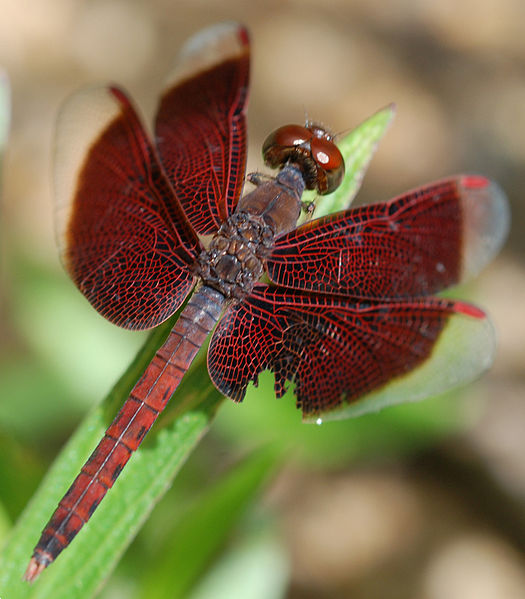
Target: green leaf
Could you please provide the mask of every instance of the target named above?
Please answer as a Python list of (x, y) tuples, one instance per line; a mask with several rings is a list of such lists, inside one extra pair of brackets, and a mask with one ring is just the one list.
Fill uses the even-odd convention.
[(1, 499), (7, 515), (13, 521), (19, 516), (21, 509), (27, 502), (32, 495), (43, 473), (43, 469), (35, 454), (17, 440), (4, 431), (0, 430), (0, 465)]
[(212, 559), (224, 543), (231, 530), (257, 495), (275, 469), (279, 461), (280, 454), (273, 449), (258, 450), (211, 488), (184, 513), (166, 535), (170, 539), (162, 545), (162, 550), (154, 561), (155, 566), (145, 573), (141, 597), (145, 599), (161, 599), (168, 596), (172, 599), (187, 597), (190, 589), (200, 578)]
[(303, 193), (303, 202), (315, 202), (316, 206), (314, 214), (316, 218), (337, 212), (348, 208), (355, 197), (360, 187), (367, 168), (381, 138), (385, 133), (395, 114), (395, 105), (391, 104), (379, 111), (363, 122), (340, 141), (337, 145), (343, 156), (345, 163), (345, 176), (339, 188), (331, 194), (319, 198), (314, 190)]
[(2, 503), (0, 503), (0, 546), (7, 537), (9, 531), (11, 527), (11, 522), (8, 515), (7, 511)]
[(59, 456), (14, 529), (0, 557), (0, 597), (5, 598), (71, 599), (92, 597), (101, 586), (147, 517), (153, 507), (169, 486), (174, 476), (207, 429), (222, 398), (203, 374), (205, 369), (201, 353), (195, 366), (185, 376), (167, 411), (129, 463), (88, 524), (80, 532), (71, 544), (31, 587), (21, 579), (40, 533), (60, 499), (101, 437), (112, 418), (168, 333), (178, 315), (154, 331), (130, 367), (103, 403), (89, 414)]

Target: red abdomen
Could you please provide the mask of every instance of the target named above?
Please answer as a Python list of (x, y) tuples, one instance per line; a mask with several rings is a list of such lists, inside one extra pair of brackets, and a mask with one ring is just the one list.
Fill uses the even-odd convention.
[(203, 287), (194, 294), (180, 316), (164, 344), (158, 351), (94, 451), (61, 501), (42, 534), (26, 573), (26, 579), (34, 579), (71, 541), (91, 516), (151, 427), (173, 394), (201, 346), (219, 318), (224, 298), (220, 293), (208, 287)]

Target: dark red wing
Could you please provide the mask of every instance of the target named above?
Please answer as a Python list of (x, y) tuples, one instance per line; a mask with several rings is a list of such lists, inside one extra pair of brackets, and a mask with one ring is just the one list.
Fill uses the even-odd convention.
[[(243, 399), (248, 382), (257, 380), (258, 374), (266, 368), (274, 373), (276, 396), (283, 396), (288, 382), (294, 382), (298, 405), (307, 417), (346, 407), (348, 411), (365, 411), (382, 405), (419, 399), (442, 391), (473, 378), (489, 365), (494, 348), (492, 327), (482, 311), (467, 304), (434, 298), (391, 302), (351, 302), (340, 298), (258, 285), (245, 301), (230, 307), (214, 332), (208, 354), (208, 369), (213, 382), (221, 392), (237, 401)], [(353, 406), (358, 399), (369, 400), (365, 409), (363, 401)]]
[(200, 250), (200, 244), (158, 163), (151, 145), (133, 108), (123, 92), (115, 88), (98, 87), (80, 91), (69, 99), (62, 109), (57, 126), (54, 175), (56, 203), (56, 225), (61, 257), (74, 282), (97, 310), (115, 324), (132, 329), (143, 329), (155, 326), (170, 316), (182, 302), (193, 285), (193, 278), (190, 267)]
[(246, 158), (246, 134), (245, 111), (248, 87), (249, 67), (249, 44), (247, 30), (234, 22), (208, 28), (192, 38), (183, 50), (180, 62), (172, 75), (161, 100), (156, 120), (156, 141), (162, 163), (191, 223), (199, 234), (212, 234), (233, 210), (241, 193), (244, 179)]
[(267, 263), (269, 278), (276, 283), (291, 288), (362, 298), (404, 298), (435, 293), (477, 273), (495, 254), (505, 238), (509, 219), (504, 195), (495, 184), (480, 176), (463, 176), (428, 185), (386, 202), (356, 208), (318, 219), (302, 226), (277, 240), (275, 248)]

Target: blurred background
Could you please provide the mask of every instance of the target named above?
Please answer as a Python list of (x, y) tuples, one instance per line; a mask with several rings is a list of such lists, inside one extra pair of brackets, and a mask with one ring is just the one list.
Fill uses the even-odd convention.
[(525, 4), (519, 0), (443, 0), (436, 2), (357, 0), (309, 0), (256, 2), (81, 0), (0, 0), (0, 65), (8, 73), (12, 90), (12, 125), (3, 164), (0, 224), (0, 539), (5, 536), (59, 450), (88, 409), (108, 392), (144, 340), (142, 334), (120, 331), (99, 317), (72, 285), (59, 265), (53, 234), (50, 170), (53, 126), (61, 101), (76, 88), (94, 82), (115, 81), (128, 89), (150, 122), (159, 91), (182, 43), (199, 28), (224, 20), (239, 20), (249, 27), (254, 44), (249, 115), (249, 170), (261, 169), (260, 147), (266, 134), (280, 125), (309, 118), (327, 124), (334, 132), (346, 131), (394, 100), (399, 112), (373, 160), (358, 198), (359, 202), (379, 201), (440, 177), (461, 172), (482, 173), (497, 180), (508, 195), (512, 210), (512, 231), (503, 251), (478, 279), (456, 292), (488, 309), (498, 331), (499, 349), (491, 372), (461, 392), (346, 422), (303, 426), (290, 398), (275, 402), (267, 377), (241, 406), (224, 403), (211, 430), (148, 521), (99, 596), (104, 599), (145, 596), (152, 580), (144, 575), (169, 541), (172, 522), (184, 520), (186, 511), (254, 448), (287, 443), (287, 458), (256, 499), (244, 508), (217, 550), (187, 591), (190, 597), (340, 598), (509, 599), (525, 597), (525, 272), (524, 268), (525, 178)]

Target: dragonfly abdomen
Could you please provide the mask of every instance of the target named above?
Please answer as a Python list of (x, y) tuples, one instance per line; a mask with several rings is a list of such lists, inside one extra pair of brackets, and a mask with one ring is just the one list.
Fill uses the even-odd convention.
[(132, 390), (128, 398), (58, 506), (42, 534), (26, 573), (26, 579), (33, 580), (72, 540), (95, 511), (108, 490), (112, 487), (122, 470), (172, 396), (206, 338), (219, 319), (224, 301), (224, 295), (204, 285), (194, 294), (181, 314), (170, 334)]

